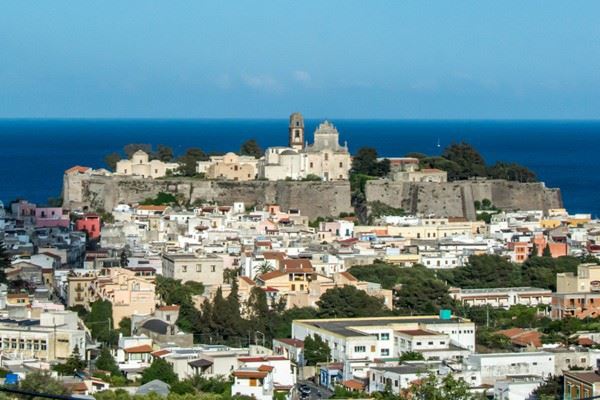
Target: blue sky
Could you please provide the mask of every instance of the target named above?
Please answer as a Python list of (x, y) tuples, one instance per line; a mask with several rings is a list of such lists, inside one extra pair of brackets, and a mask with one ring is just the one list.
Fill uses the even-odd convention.
[(43, 1), (3, 0), (0, 15), (0, 117), (171, 118), (231, 117), (242, 118), (283, 118), (296, 109), (313, 118), (332, 118), (597, 119), (600, 108), (600, 1), (401, 1), (351, 0), (253, 1)]

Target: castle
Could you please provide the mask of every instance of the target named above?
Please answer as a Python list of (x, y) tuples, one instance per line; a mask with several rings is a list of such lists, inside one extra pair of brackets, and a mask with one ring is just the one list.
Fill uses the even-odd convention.
[(339, 142), (339, 133), (332, 123), (325, 121), (320, 124), (314, 134), (314, 143), (310, 145), (305, 141), (304, 119), (300, 113), (294, 113), (290, 116), (289, 131), (289, 140), (288, 147), (270, 147), (266, 150), (264, 158), (259, 161), (258, 168), (258, 178), (269, 180), (286, 180), (319, 179), (324, 181), (347, 180), (351, 166), (351, 158), (347, 145), (341, 146)]

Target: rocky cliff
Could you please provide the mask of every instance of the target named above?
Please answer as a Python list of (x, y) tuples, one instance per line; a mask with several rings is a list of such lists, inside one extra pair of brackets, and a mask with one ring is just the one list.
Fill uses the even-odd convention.
[[(266, 181), (235, 182), (231, 181), (211, 181), (188, 178), (145, 179), (138, 177), (125, 177), (71, 174), (64, 177), (63, 197), (65, 206), (74, 209), (88, 207), (92, 209), (102, 208), (108, 210), (120, 203), (136, 203), (155, 196), (160, 192), (172, 193), (185, 201), (192, 203), (197, 200), (216, 201), (221, 204), (229, 204), (241, 200), (248, 206), (278, 203), (285, 209), (296, 208), (312, 219), (321, 216), (336, 216), (343, 212), (351, 212), (351, 190), (348, 182), (312, 182)], [(522, 210), (560, 208), (562, 204), (560, 190), (546, 188), (543, 183), (522, 183), (499, 180), (480, 180), (439, 183), (407, 183), (384, 180), (367, 181), (365, 192), (368, 203), (377, 200), (394, 207), (400, 207), (411, 213), (433, 214), (440, 216), (475, 218), (474, 201), (488, 199), (497, 207), (504, 209), (518, 209)]]

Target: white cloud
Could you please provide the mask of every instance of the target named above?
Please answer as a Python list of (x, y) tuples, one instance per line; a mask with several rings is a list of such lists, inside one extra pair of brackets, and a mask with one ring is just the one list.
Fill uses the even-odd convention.
[(256, 75), (246, 74), (242, 74), (242, 80), (245, 85), (254, 89), (267, 92), (279, 92), (283, 90), (283, 86), (273, 77), (269, 75), (263, 74)]
[(306, 71), (301, 70), (297, 70), (293, 72), (293, 76), (294, 80), (295, 80), (302, 83), (307, 84), (311, 83), (312, 80), (310, 74)]

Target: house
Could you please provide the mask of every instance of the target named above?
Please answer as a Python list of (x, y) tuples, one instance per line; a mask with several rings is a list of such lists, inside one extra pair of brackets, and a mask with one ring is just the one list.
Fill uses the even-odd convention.
[(552, 300), (552, 291), (547, 289), (528, 287), (514, 287), (510, 288), (496, 288), (472, 289), (450, 288), (449, 292), (450, 296), (464, 305), (473, 306), (490, 306), (496, 308), (503, 308), (507, 309), (515, 305), (533, 306), (546, 305), (550, 305)]
[(231, 391), (233, 395), (238, 395), (252, 397), (258, 400), (270, 400), (274, 398), (275, 390), (273, 379), (273, 367), (265, 365), (262, 365), (256, 368), (239, 368), (233, 372), (234, 382)]
[(158, 178), (166, 176), (167, 174), (176, 170), (180, 166), (176, 163), (166, 163), (156, 159), (152, 160), (149, 160), (149, 155), (141, 149), (131, 155), (131, 159), (126, 159), (118, 161), (116, 165), (116, 174), (121, 175), (132, 176), (136, 175), (145, 178)]
[(557, 288), (555, 293), (552, 298), (552, 318), (557, 319), (561, 319), (569, 316), (578, 318), (595, 317), (600, 315), (600, 265), (592, 264), (580, 264), (577, 269), (577, 275), (570, 273), (557, 273)]
[(472, 354), (467, 358), (467, 363), (475, 369), (481, 371), (481, 378), (483, 383), (493, 384), (496, 380), (513, 375), (533, 375), (538, 376), (544, 379), (553, 375), (555, 371), (555, 359), (554, 354), (547, 352), (513, 352), (510, 353)]
[(164, 254), (162, 260), (163, 276), (184, 282), (191, 281), (202, 282), (206, 287), (222, 285), (223, 281), (223, 274), (224, 262), (222, 257), (214, 254)]
[(80, 218), (76, 220), (75, 225), (75, 230), (80, 231), (85, 231), (90, 239), (96, 239), (100, 237), (101, 231), (101, 218), (96, 214), (90, 213), (84, 215)]
[(257, 170), (258, 160), (252, 156), (240, 156), (231, 152), (221, 156), (211, 156), (209, 161), (198, 161), (197, 166), (197, 173), (205, 173), (207, 179), (220, 179), (238, 181), (244, 181), (255, 180), (257, 175)]
[(389, 388), (394, 394), (399, 395), (402, 391), (411, 387), (413, 383), (422, 377), (427, 376), (429, 373), (428, 369), (419, 365), (399, 365), (401, 366), (375, 367), (369, 369), (369, 382), (368, 389), (369, 393), (384, 392)]
[[(294, 339), (304, 340), (308, 336), (319, 335), (329, 346), (331, 350), (331, 359), (334, 363), (341, 362), (344, 366), (344, 380), (356, 378), (361, 379), (366, 379), (369, 362), (385, 357), (399, 357), (403, 350), (401, 339), (406, 339), (406, 331), (420, 331), (431, 332), (436, 337), (438, 347), (443, 340), (448, 348), (441, 351), (453, 350), (471, 352), (475, 350), (475, 324), (467, 319), (457, 317), (453, 317), (444, 313), (439, 316), (387, 317), (327, 319), (313, 320), (295, 320), (292, 324), (292, 335)], [(429, 340), (423, 344), (422, 340), (414, 340), (414, 346), (429, 346)]]
[(566, 400), (588, 398), (596, 396), (600, 396), (600, 373), (597, 371), (564, 371), (564, 399)]

